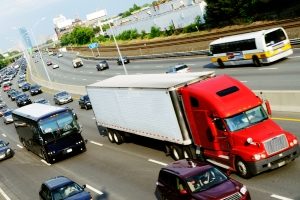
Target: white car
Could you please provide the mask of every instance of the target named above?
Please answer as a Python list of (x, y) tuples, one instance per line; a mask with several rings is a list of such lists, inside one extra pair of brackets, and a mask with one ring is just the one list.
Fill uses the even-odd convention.
[(58, 58), (61, 57), (63, 57), (63, 55), (64, 54), (60, 53), (58, 54)]
[(54, 69), (59, 68), (59, 65), (57, 64), (55, 64), (51, 67)]

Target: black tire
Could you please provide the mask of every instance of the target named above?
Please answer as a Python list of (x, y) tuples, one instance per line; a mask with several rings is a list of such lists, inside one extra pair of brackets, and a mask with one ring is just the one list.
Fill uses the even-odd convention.
[(238, 175), (242, 177), (242, 178), (246, 178), (247, 179), (251, 177), (252, 175), (249, 169), (249, 168), (245, 162), (240, 158), (236, 158), (235, 167)]
[(122, 144), (124, 141), (124, 137), (120, 132), (115, 130), (113, 135), (115, 143), (118, 144)]
[(179, 160), (183, 158), (183, 151), (181, 147), (177, 145), (173, 145), (171, 148), (171, 157), (175, 160)]
[(88, 110), (89, 109), (87, 105), (85, 105), (85, 109)]
[(185, 146), (187, 147), (183, 147), (183, 158), (187, 158), (196, 159), (197, 157), (196, 155), (195, 148), (190, 146)]
[(222, 60), (220, 59), (217, 60), (217, 61), (220, 68), (225, 68), (225, 66)]
[(107, 134), (108, 140), (112, 143), (116, 142), (114, 140), (113, 134), (114, 136), (114, 131), (111, 129), (107, 129)]
[(41, 155), (42, 153), (42, 157), (47, 163), (51, 163), (49, 158), (46, 152), (44, 151), (46, 150), (42, 150)]
[(28, 151), (29, 151), (29, 149), (26, 142), (23, 138), (20, 138), (20, 142), (21, 142), (23, 147)]
[(261, 67), (262, 65), (260, 61), (257, 56), (255, 56), (251, 59), (253, 60), (253, 64), (257, 67)]

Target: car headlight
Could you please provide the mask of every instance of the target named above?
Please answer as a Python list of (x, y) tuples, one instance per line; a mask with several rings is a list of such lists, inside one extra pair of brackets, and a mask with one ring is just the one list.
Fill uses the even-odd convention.
[(240, 193), (244, 195), (247, 193), (247, 189), (245, 185), (243, 185), (240, 189)]

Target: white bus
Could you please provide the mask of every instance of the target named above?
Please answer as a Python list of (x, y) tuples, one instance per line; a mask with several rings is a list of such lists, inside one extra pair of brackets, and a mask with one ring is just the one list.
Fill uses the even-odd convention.
[(216, 65), (223, 67), (231, 65), (253, 64), (258, 67), (263, 64), (270, 63), (286, 57), (292, 54), (293, 52), (290, 42), (287, 35), (285, 30), (281, 27), (270, 29), (230, 36), (224, 37), (216, 40), (210, 43), (210, 47), (211, 62)]

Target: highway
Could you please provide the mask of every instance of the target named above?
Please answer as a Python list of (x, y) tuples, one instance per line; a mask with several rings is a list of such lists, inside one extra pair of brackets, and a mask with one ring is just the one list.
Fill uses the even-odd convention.
[[(0, 138), (8, 141), (16, 152), (15, 157), (1, 162), (0, 167), (0, 199), (10, 200), (29, 200), (38, 199), (38, 193), (41, 183), (51, 177), (62, 175), (67, 176), (80, 184), (85, 184), (95, 199), (126, 200), (131, 199), (136, 200), (140, 199), (147, 200), (155, 199), (154, 192), (159, 170), (164, 165), (173, 161), (170, 157), (166, 157), (162, 151), (162, 146), (155, 141), (134, 138), (130, 142), (120, 145), (110, 143), (107, 138), (100, 136), (96, 126), (93, 111), (80, 110), (77, 100), (67, 105), (75, 110), (83, 127), (83, 137), (88, 140), (86, 152), (50, 165), (44, 162), (37, 156), (23, 148), (20, 143), (13, 124), (6, 125), (0, 121)], [(250, 66), (236, 67), (221, 69), (212, 67), (206, 57), (154, 60), (150, 61), (144, 60), (133, 61), (126, 66), (129, 74), (150, 73), (164, 73), (168, 66), (179, 63), (184, 63), (189, 65), (193, 71), (213, 70), (218, 74), (229, 74), (244, 82), (252, 89), (266, 89), (299, 90), (300, 86), (299, 71), (300, 52), (297, 48), (293, 56), (275, 64), (259, 68)], [(250, 192), (253, 199), (287, 199), (300, 199), (300, 182), (297, 177), (300, 177), (300, 158), (293, 162), (276, 170), (260, 174), (248, 180), (239, 177), (234, 174), (230, 175), (246, 185)], [(96, 61), (84, 60), (84, 67), (73, 69), (71, 61), (74, 55), (65, 53), (63, 58), (45, 56), (45, 60), (49, 59), (53, 62), (60, 65), (60, 69), (53, 69), (49, 66), (46, 66), (52, 81), (58, 82), (70, 85), (86, 85), (115, 75), (124, 73), (122, 66), (118, 66), (115, 61), (109, 61), (110, 69), (98, 72), (95, 67)], [(300, 113), (275, 112), (272, 117), (285, 129), (293, 133), (300, 139)], [(40, 77), (46, 79), (40, 59), (33, 71)], [(31, 98), (33, 99), (45, 97), (53, 104), (53, 93), (44, 93)], [(6, 93), (1, 92), (2, 97), (10, 107), (16, 108), (16, 104), (7, 98)]]

